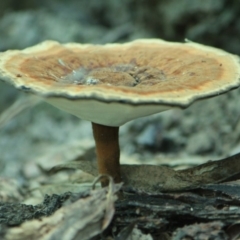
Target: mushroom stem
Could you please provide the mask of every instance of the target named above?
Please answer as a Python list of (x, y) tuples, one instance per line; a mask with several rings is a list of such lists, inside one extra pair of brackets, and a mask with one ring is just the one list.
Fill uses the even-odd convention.
[[(109, 175), (113, 178), (115, 183), (121, 182), (120, 165), (120, 154), (119, 143), (118, 139), (119, 127), (112, 127), (99, 124), (95, 123), (92, 123), (93, 134), (94, 136), (96, 146), (96, 150), (98, 167), (99, 174), (105, 174)], [(108, 181), (109, 180), (106, 179), (102, 180), (102, 186), (104, 186), (108, 185)]]

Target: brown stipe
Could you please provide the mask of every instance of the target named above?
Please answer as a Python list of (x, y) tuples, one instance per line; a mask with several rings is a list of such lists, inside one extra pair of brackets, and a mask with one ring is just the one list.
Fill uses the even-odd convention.
[[(118, 183), (121, 182), (120, 165), (120, 154), (119, 143), (118, 139), (119, 139), (118, 133), (119, 131), (119, 127), (112, 127), (101, 125), (100, 124), (92, 123), (93, 134), (94, 136), (96, 146), (96, 150), (98, 167), (99, 174), (102, 174), (112, 176), (114, 180), (114, 182)], [(102, 186), (106, 186), (108, 182), (107, 178), (100, 181), (102, 181)]]

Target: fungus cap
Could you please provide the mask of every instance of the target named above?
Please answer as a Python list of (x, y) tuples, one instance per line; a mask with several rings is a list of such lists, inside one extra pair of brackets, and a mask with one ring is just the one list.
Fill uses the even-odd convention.
[(46, 41), (38, 45), (21, 50), (10, 50), (0, 54), (0, 78), (18, 88), (44, 97), (47, 102), (78, 117), (97, 123), (109, 126), (119, 126), (133, 119), (163, 111), (173, 107), (186, 107), (196, 100), (220, 94), (234, 88), (238, 87), (240, 83), (240, 69), (239, 58), (222, 50), (191, 42), (183, 43), (174, 43), (156, 39), (148, 39), (144, 40), (136, 40), (129, 43), (98, 45), (71, 43), (63, 44), (53, 41)]

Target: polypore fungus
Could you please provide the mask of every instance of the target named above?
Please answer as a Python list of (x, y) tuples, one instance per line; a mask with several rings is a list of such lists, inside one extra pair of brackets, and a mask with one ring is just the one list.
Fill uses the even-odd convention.
[(139, 40), (122, 44), (95, 45), (74, 43), (62, 44), (52, 41), (47, 41), (37, 45), (20, 51), (16, 50), (10, 50), (0, 54), (0, 75), (1, 79), (13, 85), (18, 89), (37, 94), (51, 104), (78, 117), (92, 122), (93, 132), (96, 144), (96, 149), (99, 173), (111, 175), (116, 182), (121, 182), (118, 135), (119, 126), (133, 119), (163, 111), (175, 107), (186, 107), (196, 100), (220, 94), (239, 86), (240, 69), (238, 57), (218, 49), (194, 43), (170, 43), (162, 40), (150, 39), (148, 40)]

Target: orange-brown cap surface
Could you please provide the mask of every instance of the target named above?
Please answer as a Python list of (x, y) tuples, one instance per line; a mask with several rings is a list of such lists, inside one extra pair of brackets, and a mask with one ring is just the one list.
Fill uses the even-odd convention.
[(139, 40), (122, 44), (95, 45), (74, 43), (62, 44), (52, 41), (47, 41), (37, 45), (20, 51), (12, 50), (0, 53), (0, 78), (20, 89), (35, 93), (45, 97), (48, 102), (79, 117), (98, 123), (111, 126), (118, 126), (132, 119), (169, 109), (173, 106), (186, 107), (195, 100), (216, 95), (237, 87), (240, 83), (240, 66), (238, 57), (218, 49), (194, 43), (172, 43), (155, 39)]

